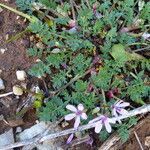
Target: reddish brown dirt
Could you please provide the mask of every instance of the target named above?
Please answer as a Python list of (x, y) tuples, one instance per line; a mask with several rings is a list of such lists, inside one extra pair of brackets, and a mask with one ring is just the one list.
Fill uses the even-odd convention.
[[(12, 86), (19, 83), (17, 80), (16, 75), (16, 71), (19, 69), (27, 71), (34, 62), (34, 60), (28, 57), (26, 53), (27, 46), (28, 48), (30, 44), (28, 39), (25, 35), (21, 38), (10, 43), (6, 44), (5, 43), (7, 36), (6, 38), (7, 34), (9, 38), (24, 30), (26, 26), (26, 23), (25, 23), (23, 18), (21, 18), (17, 19), (17, 15), (5, 9), (3, 9), (3, 10), (0, 14), (0, 49), (3, 48), (7, 50), (2, 55), (0, 52), (0, 70), (2, 70), (2, 73), (0, 73), (0, 78), (4, 79), (5, 88), (6, 86), (5, 90), (0, 91), (0, 94), (12, 91)], [(6, 119), (14, 116), (18, 103), (22, 100), (10, 96), (9, 100), (4, 98), (3, 100), (10, 105), (8, 108), (5, 106), (0, 102), (0, 114), (4, 115)], [(6, 3), (5, 0), (0, 0), (3, 3), (14, 8), (15, 8), (14, 0), (10, 0)], [(1, 133), (9, 127), (5, 125), (3, 121), (0, 121), (0, 133)], [(27, 79), (24, 83), (30, 84), (31, 79)]]
[[(148, 117), (142, 125), (136, 128), (135, 127), (135, 132), (136, 132), (141, 143), (144, 149), (144, 150), (148, 150), (150, 149), (146, 146), (145, 145), (145, 141), (146, 137), (150, 136), (150, 117)], [(134, 134), (131, 134), (130, 139), (124, 144), (123, 144), (119, 150), (141, 150), (141, 149), (138, 142), (137, 143), (137, 139), (136, 139)]]

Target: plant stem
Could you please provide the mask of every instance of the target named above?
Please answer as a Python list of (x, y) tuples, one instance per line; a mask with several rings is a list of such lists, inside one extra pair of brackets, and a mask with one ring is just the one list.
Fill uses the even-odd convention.
[(74, 82), (83, 77), (91, 72), (91, 69), (87, 70), (84, 74), (80, 75), (79, 74), (74, 77), (74, 78), (69, 81), (71, 82), (69, 82), (58, 90), (56, 92), (57, 94), (55, 95), (58, 95), (65, 89)]
[(9, 93), (1, 94), (0, 93), (0, 98), (8, 96), (13, 94), (13, 92), (7, 92)]
[(6, 40), (4, 44), (3, 45), (7, 44), (20, 38), (26, 33), (30, 31), (29, 29), (25, 29), (24, 31), (20, 32), (14, 36), (13, 35), (10, 39)]
[(101, 89), (102, 94), (103, 98), (103, 104), (106, 105), (107, 105), (106, 100), (105, 93), (103, 89)]
[(76, 21), (75, 10), (74, 11), (73, 1), (71, 0), (70, 1), (72, 12), (73, 20)]
[(150, 49), (150, 46), (142, 48), (134, 50), (132, 51), (137, 52), (145, 50)]
[(149, 45), (146, 43), (134, 42), (136, 43), (128, 44), (128, 46), (141, 45), (147, 45), (145, 46)]
[(8, 6), (4, 4), (0, 3), (0, 6), (5, 8), (23, 17), (27, 19), (31, 22), (34, 22), (38, 20), (36, 17), (28, 15), (22, 12)]
[(142, 150), (144, 150), (143, 145), (142, 147), (141, 141), (140, 141), (138, 136), (136, 132), (134, 130), (134, 134), (139, 145), (141, 149)]

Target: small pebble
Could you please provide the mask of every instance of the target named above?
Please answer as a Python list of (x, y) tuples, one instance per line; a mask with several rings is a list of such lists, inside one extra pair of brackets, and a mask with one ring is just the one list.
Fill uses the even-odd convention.
[(13, 86), (13, 93), (18, 96), (19, 96), (23, 94), (23, 90), (18, 86), (17, 85)]
[(69, 123), (65, 121), (65, 122), (62, 123), (62, 127), (64, 128), (68, 126), (69, 124)]
[(44, 49), (44, 46), (42, 42), (38, 42), (37, 44), (36, 42), (36, 47), (40, 49)]
[(18, 70), (17, 72), (16, 70), (16, 75), (18, 80), (23, 81), (25, 80), (27, 76), (25, 71), (23, 70)]
[(9, 34), (6, 34), (5, 39), (8, 40), (9, 38)]
[(4, 118), (4, 116), (2, 115), (0, 115), (0, 120), (1, 122)]
[(5, 88), (3, 80), (0, 78), (0, 90), (4, 90)]
[(0, 68), (0, 73), (1, 75), (2, 71)]
[(21, 16), (17, 16), (16, 19), (18, 20), (20, 17)]
[(18, 133), (22, 132), (22, 128), (21, 127), (17, 127), (16, 129), (16, 133)]
[(1, 48), (0, 51), (1, 54), (4, 54), (7, 49)]
[(40, 59), (36, 59), (36, 62), (41, 62), (41, 60)]
[(60, 53), (60, 49), (58, 48), (54, 48), (51, 52), (55, 54)]
[(146, 40), (150, 38), (150, 33), (145, 33), (141, 36)]
[(30, 41), (34, 41), (34, 36), (30, 36)]

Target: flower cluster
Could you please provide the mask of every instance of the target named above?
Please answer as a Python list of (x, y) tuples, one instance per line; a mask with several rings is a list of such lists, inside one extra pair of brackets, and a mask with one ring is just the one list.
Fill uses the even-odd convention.
[[(107, 132), (109, 133), (113, 130), (112, 129), (110, 124), (114, 124), (117, 122), (115, 121), (121, 122), (118, 118), (119, 115), (124, 115), (128, 113), (128, 111), (124, 109), (126, 108), (124, 107), (128, 107), (130, 104), (127, 102), (125, 102), (121, 100), (119, 101), (118, 101), (111, 106), (112, 114), (114, 117), (115, 118), (110, 118), (106, 115), (101, 115), (90, 121), (89, 122), (90, 124), (94, 124), (95, 126), (95, 132), (98, 133), (102, 130), (103, 126), (105, 127)], [(74, 126), (74, 127), (76, 130), (79, 126), (81, 122), (81, 119), (86, 120), (88, 118), (84, 110), (84, 106), (81, 104), (78, 105), (77, 108), (72, 105), (71, 106), (70, 104), (66, 106), (67, 109), (71, 111), (72, 111), (72, 113), (65, 116), (65, 120), (68, 121), (74, 119), (75, 119)], [(74, 134), (71, 134), (68, 139), (67, 142), (68, 145), (72, 140), (74, 136)]]

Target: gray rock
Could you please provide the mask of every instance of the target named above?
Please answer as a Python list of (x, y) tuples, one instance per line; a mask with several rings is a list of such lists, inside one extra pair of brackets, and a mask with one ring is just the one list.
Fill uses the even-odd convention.
[(0, 78), (0, 90), (4, 90), (5, 88), (3, 80)]
[(43, 133), (47, 128), (48, 126), (46, 123), (42, 122), (41, 122), (37, 124), (28, 129), (25, 130), (19, 134), (19, 138), (21, 141), (31, 139), (39, 134)]
[(12, 127), (10, 130), (0, 135), (0, 147), (2, 147), (6, 145), (14, 143), (14, 137)]

